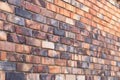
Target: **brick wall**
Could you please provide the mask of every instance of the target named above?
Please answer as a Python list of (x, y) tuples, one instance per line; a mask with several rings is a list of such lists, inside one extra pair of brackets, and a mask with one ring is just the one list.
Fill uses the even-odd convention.
[(120, 80), (120, 9), (114, 4), (113, 0), (56, 0), (0, 0), (0, 80)]

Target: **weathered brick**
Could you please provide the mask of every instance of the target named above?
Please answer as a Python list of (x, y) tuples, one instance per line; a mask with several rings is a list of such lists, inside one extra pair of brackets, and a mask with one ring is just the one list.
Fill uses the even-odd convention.
[(66, 51), (67, 50), (67, 46), (66, 45), (57, 43), (56, 45), (55, 43), (55, 50)]
[(67, 74), (71, 74), (72, 73), (72, 69), (69, 67), (62, 67), (62, 73)]
[(45, 8), (46, 6), (46, 2), (43, 0), (33, 0), (33, 4), (34, 3), (41, 6)]
[(46, 33), (40, 32), (34, 30), (33, 32), (32, 30), (32, 36), (40, 39), (46, 39)]
[(72, 46), (67, 46), (67, 51), (73, 53), (74, 51), (74, 47)]
[(12, 5), (11, 7), (8, 3), (2, 2), (0, 0), (0, 6), (1, 4), (0, 10), (2, 10), (8, 12), (13, 13), (13, 10)]
[(55, 47), (54, 43), (46, 41), (42, 41), (42, 46), (43, 48), (54, 49)]
[(28, 64), (18, 63), (17, 66), (17, 71), (21, 71), (30, 72), (32, 71), (33, 65), (32, 64)]
[(84, 11), (89, 12), (89, 7), (85, 6), (84, 4), (80, 4), (80, 8)]
[(76, 21), (75, 24), (75, 26), (81, 28), (85, 28), (85, 26), (82, 22), (78, 21)]
[(60, 37), (58, 36), (52, 35), (48, 34), (50, 35), (47, 35), (49, 41), (56, 42), (60, 42)]
[(76, 76), (74, 75), (66, 75), (66, 80), (76, 80)]
[(42, 57), (42, 64), (50, 64), (48, 65), (53, 64), (54, 64), (54, 59), (46, 57)]
[(16, 6), (22, 6), (22, 3), (25, 1), (21, 0), (8, 0), (8, 3), (12, 4)]
[(41, 63), (41, 57), (37, 56), (25, 56), (25, 61), (29, 63)]
[(51, 74), (41, 74), (40, 76), (40, 80), (55, 80), (55, 75)]
[(22, 73), (9, 72), (6, 72), (6, 79), (4, 80), (25, 80), (25, 75)]
[(26, 22), (26, 27), (38, 30), (40, 30), (41, 26), (41, 24), (37, 22), (30, 20), (27, 19)]
[(0, 12), (0, 19), (2, 20), (6, 20), (6, 14), (2, 12)]
[(15, 54), (11, 53), (9, 54), (7, 54), (7, 59), (10, 61), (17, 61), (21, 62), (25, 61), (25, 56), (20, 54), (17, 54), (13, 53)]
[(84, 75), (78, 75), (77, 78), (77, 80), (86, 80)]
[(16, 64), (11, 62), (0, 62), (0, 69), (3, 70), (16, 70)]
[(49, 57), (60, 58), (60, 52), (52, 50), (48, 50), (48, 55)]
[(59, 21), (58, 21), (54, 19), (47, 19), (47, 22), (50, 26), (59, 27)]
[(43, 16), (39, 14), (33, 14), (32, 19), (33, 17), (33, 20), (43, 23), (46, 23), (46, 17)]
[(34, 46), (36, 46), (40, 47), (42, 42), (41, 41), (41, 40), (33, 38), (28, 38), (27, 36), (26, 40), (26, 44)]
[(4, 23), (4, 25), (3, 29), (6, 31), (11, 32), (15, 32), (15, 29), (14, 25), (13, 25), (9, 23)]
[(7, 20), (12, 23), (19, 24), (17, 25), (25, 26), (25, 22), (23, 18), (10, 14), (7, 16)]
[(28, 36), (32, 36), (32, 29), (27, 28), (19, 26), (16, 26), (16, 33)]
[(66, 60), (56, 59), (55, 60), (55, 64), (59, 66), (66, 66)]
[(66, 37), (75, 39), (75, 34), (71, 32), (65, 32)]
[(61, 58), (64, 59), (71, 59), (72, 58), (72, 54), (63, 52), (62, 54), (61, 52)]
[(60, 22), (60, 29), (69, 30), (67, 31), (71, 30), (71, 25), (66, 23)]
[(24, 36), (13, 34), (15, 33), (10, 33), (12, 34), (7, 34), (7, 41), (20, 43), (23, 44), (27, 43), (26, 42), (26, 40)]
[(39, 66), (34, 66), (33, 71), (34, 72), (44, 73), (48, 73), (49, 71), (49, 70), (48, 66), (42, 65), (37, 65)]
[(65, 36), (65, 31), (63, 30), (57, 29), (59, 28), (54, 28), (54, 34), (60, 36)]
[(53, 27), (51, 26), (46, 25), (42, 25), (40, 29), (40, 30), (44, 32), (53, 33)]
[(36, 13), (40, 13), (41, 9), (42, 8), (37, 5), (33, 4), (29, 2), (25, 2), (25, 8), (28, 10)]
[(65, 80), (65, 76), (61, 74), (57, 74), (56, 76), (55, 74), (55, 80)]
[(33, 47), (31, 50), (31, 54), (37, 55), (46, 56), (48, 55), (48, 50), (46, 49), (36, 48), (38, 47)]

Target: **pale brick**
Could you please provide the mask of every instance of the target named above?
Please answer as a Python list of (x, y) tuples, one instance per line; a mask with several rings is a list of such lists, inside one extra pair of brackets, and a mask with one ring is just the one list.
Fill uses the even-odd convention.
[(30, 73), (32, 74), (27, 74), (26, 76), (26, 80), (40, 80), (39, 75), (40, 74)]
[(42, 41), (42, 47), (45, 48), (54, 49), (54, 43), (46, 41)]
[(7, 35), (4, 31), (0, 31), (0, 40), (7, 40)]
[(59, 74), (55, 76), (55, 80), (65, 80), (65, 76), (61, 74)]
[(13, 9), (12, 8), (8, 3), (2, 2), (0, 0), (0, 10), (3, 10), (4, 11), (13, 13)]
[(66, 37), (73, 38), (74, 39), (75, 38), (75, 34), (71, 32), (66, 32)]
[(66, 80), (76, 80), (76, 76), (74, 75), (66, 75)]
[(83, 75), (78, 75), (77, 78), (77, 80), (85, 80), (85, 76)]

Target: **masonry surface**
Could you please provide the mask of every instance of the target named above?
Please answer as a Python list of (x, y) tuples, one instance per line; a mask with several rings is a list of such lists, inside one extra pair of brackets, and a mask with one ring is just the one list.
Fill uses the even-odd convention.
[(112, 0), (0, 0), (0, 80), (120, 80), (120, 9), (113, 4)]

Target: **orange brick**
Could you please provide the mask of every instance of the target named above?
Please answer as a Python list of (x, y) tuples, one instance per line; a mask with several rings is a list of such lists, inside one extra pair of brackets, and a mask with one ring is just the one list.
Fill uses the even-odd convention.
[(61, 67), (57, 66), (49, 66), (49, 72), (52, 73), (61, 73)]

